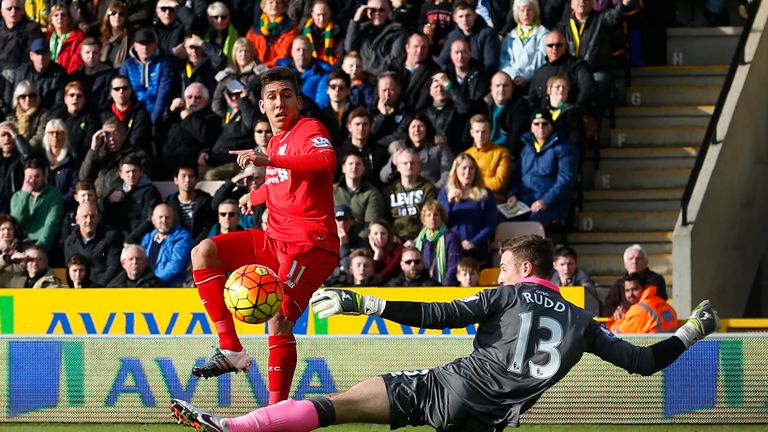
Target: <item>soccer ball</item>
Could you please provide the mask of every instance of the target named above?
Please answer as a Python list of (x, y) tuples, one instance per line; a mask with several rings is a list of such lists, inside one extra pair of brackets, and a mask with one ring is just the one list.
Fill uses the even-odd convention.
[(224, 297), (225, 303), (232, 313), (234, 317), (243, 322), (251, 324), (258, 324), (266, 322), (277, 313), (281, 306), (283, 298), (283, 289), (276, 274), (269, 268), (259, 265), (245, 265), (231, 273), (225, 284)]

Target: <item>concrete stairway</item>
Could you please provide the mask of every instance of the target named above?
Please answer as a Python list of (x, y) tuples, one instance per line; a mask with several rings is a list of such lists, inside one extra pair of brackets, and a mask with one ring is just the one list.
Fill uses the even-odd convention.
[(594, 188), (585, 191), (583, 208), (579, 218), (579, 231), (569, 235), (569, 243), (578, 251), (580, 264), (602, 286), (608, 286), (623, 273), (622, 253), (627, 246), (634, 243), (642, 244), (650, 256), (650, 268), (666, 276), (667, 283), (671, 285), (672, 263), (672, 234), (680, 209), (680, 200), (727, 72), (728, 66), (697, 65), (638, 68), (633, 70), (631, 85), (621, 82), (617, 83), (621, 94), (625, 97), (626, 105), (616, 109), (616, 125), (610, 132), (610, 146), (601, 149), (601, 159), (594, 173)]

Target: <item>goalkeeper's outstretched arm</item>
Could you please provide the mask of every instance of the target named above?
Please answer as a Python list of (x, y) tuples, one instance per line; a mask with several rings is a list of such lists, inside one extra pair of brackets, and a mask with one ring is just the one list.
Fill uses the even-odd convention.
[(339, 314), (350, 315), (375, 315), (394, 322), (415, 327), (421, 326), (423, 322), (423, 314), (422, 303), (405, 301), (389, 301), (373, 296), (361, 295), (351, 290), (329, 288), (316, 291), (310, 301), (313, 309), (321, 319)]

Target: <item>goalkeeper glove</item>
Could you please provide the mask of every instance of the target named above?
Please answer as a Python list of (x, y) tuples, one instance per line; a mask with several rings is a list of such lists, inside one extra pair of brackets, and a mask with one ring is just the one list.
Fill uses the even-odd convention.
[(720, 328), (720, 320), (717, 312), (708, 300), (704, 300), (693, 310), (687, 322), (676, 331), (675, 335), (685, 344), (686, 348), (690, 346)]
[(377, 297), (362, 295), (350, 290), (327, 288), (316, 291), (312, 296), (310, 300), (313, 311), (321, 318), (326, 318), (337, 314), (352, 315), (380, 315), (384, 309), (386, 301)]

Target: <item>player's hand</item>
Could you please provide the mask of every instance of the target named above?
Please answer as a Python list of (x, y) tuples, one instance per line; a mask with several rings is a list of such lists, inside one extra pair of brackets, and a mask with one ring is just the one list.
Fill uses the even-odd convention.
[(693, 310), (687, 322), (676, 331), (675, 335), (682, 340), (684, 344), (688, 347), (719, 329), (720, 325), (720, 320), (717, 312), (712, 305), (709, 300), (704, 300)]
[(379, 315), (384, 309), (385, 301), (375, 296), (368, 296), (362, 295), (350, 290), (329, 288), (317, 290), (310, 299), (310, 303), (314, 312), (321, 318), (326, 318), (331, 316), (340, 314), (347, 315)]
[(236, 162), (241, 168), (245, 168), (248, 164), (252, 164), (258, 166), (268, 166), (270, 161), (268, 156), (265, 154), (253, 149), (248, 149), (244, 150), (230, 150), (228, 154), (236, 155), (237, 157)]
[(240, 197), (239, 202), (239, 206), (241, 213), (246, 214), (253, 214), (253, 208), (252, 203), (250, 199), (250, 193), (246, 193)]

